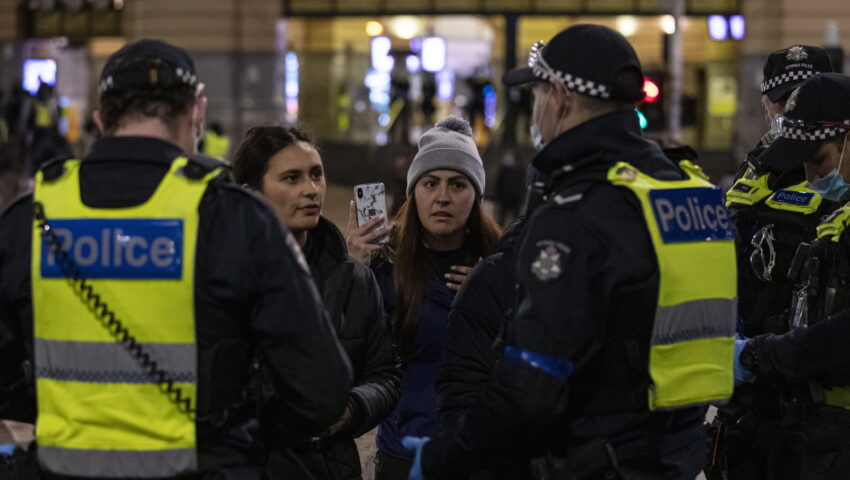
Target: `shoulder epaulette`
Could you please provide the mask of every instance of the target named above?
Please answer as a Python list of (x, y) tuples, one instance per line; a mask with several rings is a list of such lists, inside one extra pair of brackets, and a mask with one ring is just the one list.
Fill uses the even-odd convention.
[(44, 181), (53, 181), (59, 178), (64, 173), (64, 165), (66, 161), (72, 158), (71, 156), (64, 155), (52, 159), (44, 163), (39, 169), (42, 173)]
[(226, 175), (230, 176), (231, 172), (231, 168), (229, 164), (221, 159), (210, 156), (200, 154), (196, 154), (189, 157), (189, 161), (182, 171), (185, 176), (194, 180), (198, 180), (204, 177), (211, 172), (217, 169), (223, 169)]
[(825, 219), (817, 228), (817, 240), (828, 239), (834, 242), (839, 242), (840, 238), (850, 221), (850, 204), (846, 204), (836, 210)]

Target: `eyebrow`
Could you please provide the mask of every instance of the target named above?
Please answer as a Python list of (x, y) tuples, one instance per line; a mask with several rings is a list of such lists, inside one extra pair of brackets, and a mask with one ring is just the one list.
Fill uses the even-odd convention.
[[(461, 180), (468, 181), (467, 177), (466, 176), (462, 174), (458, 174), (458, 175), (453, 176), (446, 179), (448, 181), (452, 181)], [(437, 181), (444, 180), (440, 177), (436, 176), (432, 174), (424, 174), (423, 177), (424, 178), (426, 177)]]

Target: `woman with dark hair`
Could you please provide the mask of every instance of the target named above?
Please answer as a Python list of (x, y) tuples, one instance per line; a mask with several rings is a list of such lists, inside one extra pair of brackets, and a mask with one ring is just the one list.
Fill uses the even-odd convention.
[(381, 295), (372, 272), (361, 263), (348, 256), (344, 238), (335, 225), (321, 216), (326, 187), (322, 160), (316, 145), (306, 133), (295, 127), (257, 127), (250, 129), (232, 161), (237, 181), (260, 192), (271, 204), (282, 223), (286, 225), (303, 251), (340, 341), (350, 358), (355, 381), (344, 414), (323, 436), (310, 439), (291, 448), (277, 441), (276, 428), (287, 429), (284, 419), (275, 419), (273, 412), (267, 412), (264, 426), (271, 453), (268, 466), (272, 478), (331, 480), (361, 479), (361, 471), (359, 455), (353, 439), (374, 428), (393, 408), (399, 397), (399, 367), (385, 319)]
[[(458, 117), (448, 117), (421, 136), (417, 153), (407, 173), (407, 198), (396, 216), (389, 243), (371, 263), (383, 295), (385, 308), (392, 321), (394, 339), (403, 361), (403, 370), (401, 399), (391, 415), (381, 423), (378, 435), (377, 480), (406, 480), (413, 456), (401, 445), (404, 436), (433, 436), (438, 430), (436, 379), (441, 360), (449, 310), (455, 295), (473, 264), (497, 251), (500, 234), (499, 226), (480, 209), (485, 179), (484, 169), (468, 123)], [(349, 247), (357, 258), (369, 258), (375, 248), (365, 243), (369, 233), (356, 228), (348, 236)]]

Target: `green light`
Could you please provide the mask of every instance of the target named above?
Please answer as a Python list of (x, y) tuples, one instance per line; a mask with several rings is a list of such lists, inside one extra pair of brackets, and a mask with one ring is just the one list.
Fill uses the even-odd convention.
[(636, 108), (635, 111), (638, 117), (640, 126), (641, 129), (645, 129), (648, 125), (648, 121), (644, 114), (641, 112)]

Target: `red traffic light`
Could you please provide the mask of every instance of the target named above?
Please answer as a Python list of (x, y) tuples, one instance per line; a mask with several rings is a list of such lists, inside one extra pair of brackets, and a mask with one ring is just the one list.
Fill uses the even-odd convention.
[(652, 103), (658, 100), (660, 94), (660, 90), (657, 84), (656, 84), (651, 80), (647, 77), (644, 77), (643, 89), (646, 95), (645, 94), (644, 102), (648, 103)]

